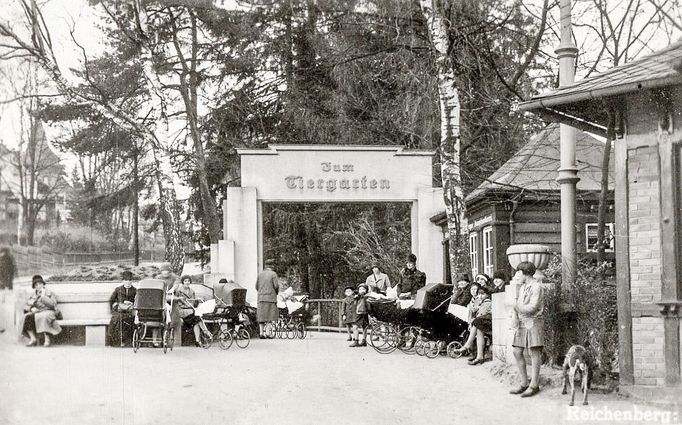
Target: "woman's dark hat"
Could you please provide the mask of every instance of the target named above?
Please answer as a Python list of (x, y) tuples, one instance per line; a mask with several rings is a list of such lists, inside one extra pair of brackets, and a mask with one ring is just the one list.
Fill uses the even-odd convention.
[(410, 254), (409, 254), (407, 258), (407, 262), (416, 263), (417, 259), (416, 255), (412, 253)]
[(192, 283), (192, 279), (191, 276), (187, 275), (183, 275), (180, 280), (181, 284), (182, 282), (183, 284), (185, 279), (189, 279), (190, 281), (190, 283)]
[(472, 281), (467, 273), (462, 273), (457, 276), (457, 282), (463, 281), (470, 282)]
[(344, 288), (344, 292), (349, 289), (352, 291), (355, 291), (355, 288), (352, 286), (347, 286)]
[(506, 282), (507, 281), (507, 277), (505, 272), (500, 270), (496, 271), (495, 271), (493, 275), (493, 280), (496, 279), (501, 279)]
[(124, 281), (129, 281), (133, 280), (134, 275), (133, 274), (130, 270), (125, 270), (121, 272), (121, 279)]
[(45, 284), (45, 282), (42, 276), (40, 275), (34, 275), (32, 278), (32, 288), (36, 288), (35, 287), (37, 283), (41, 283)]

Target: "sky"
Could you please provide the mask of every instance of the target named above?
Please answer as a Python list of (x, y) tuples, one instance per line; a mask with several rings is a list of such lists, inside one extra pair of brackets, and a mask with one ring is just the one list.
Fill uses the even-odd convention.
[[(74, 31), (73, 36), (89, 55), (95, 56), (103, 50), (102, 37), (98, 35), (101, 31), (96, 27), (100, 17), (94, 8), (90, 6), (86, 0), (47, 0), (44, 4), (43, 12), (54, 42), (54, 49), (61, 68), (67, 77), (74, 78), (68, 69), (80, 67), (82, 59), (81, 51), (71, 38), (70, 29)], [(18, 104), (0, 105), (0, 140), (12, 147), (17, 146), (18, 120)], [(594, 17), (579, 11), (586, 6), (586, 1), (581, 1), (574, 6), (574, 22), (580, 26), (575, 27), (576, 39), (585, 40), (590, 39), (585, 34), (587, 30), (584, 24), (593, 24)], [(12, 80), (0, 80), (0, 101), (10, 97), (8, 84), (21, 81), (25, 72), (14, 64), (0, 64)], [(2, 19), (13, 21), (21, 17), (21, 10), (16, 0), (10, 0), (10, 5)], [(670, 40), (663, 36), (655, 36), (649, 44), (648, 50), (653, 51), (666, 46)], [(218, 7), (235, 8), (234, 0), (217, 0)], [(583, 48), (581, 55), (593, 54), (588, 43), (579, 42), (579, 47)], [(75, 160), (67, 155), (63, 155), (67, 168), (73, 167)], [(45, 127), (48, 139), (56, 137), (55, 128)], [(558, 21), (558, 8), (554, 8), (552, 19)], [(186, 189), (180, 189), (179, 197), (188, 196)], [(615, 7), (610, 11), (610, 15), (617, 16), (619, 10)], [(176, 131), (171, 124), (166, 136)], [(529, 3), (542, 3), (537, 0), (533, 0)], [(608, 4), (620, 4), (617, 0)], [(579, 70), (577, 78), (581, 78)]]

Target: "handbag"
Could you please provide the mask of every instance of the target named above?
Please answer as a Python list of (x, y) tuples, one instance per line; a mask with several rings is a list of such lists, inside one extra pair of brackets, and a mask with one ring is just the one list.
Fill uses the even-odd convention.
[(56, 320), (63, 320), (63, 316), (61, 311), (57, 308), (54, 309), (55, 313)]

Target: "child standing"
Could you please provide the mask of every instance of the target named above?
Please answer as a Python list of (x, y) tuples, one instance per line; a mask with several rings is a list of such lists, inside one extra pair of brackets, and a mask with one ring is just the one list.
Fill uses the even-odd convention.
[[(368, 314), (367, 295), (368, 289), (367, 285), (363, 283), (358, 286), (358, 293), (355, 297), (356, 303), (356, 309), (357, 319), (354, 325), (354, 331), (355, 341), (349, 346), (352, 347), (366, 346), (367, 333), (367, 329), (369, 322)], [(362, 327), (363, 333), (363, 338), (361, 342), (359, 342), (359, 328)]]
[(349, 286), (344, 289), (345, 297), (343, 301), (344, 309), (344, 314), (342, 315), (342, 319), (347, 328), (348, 336), (347, 341), (355, 341), (352, 331), (353, 329), (353, 325), (357, 320), (357, 316), (356, 311), (357, 305), (356, 300), (354, 296), (354, 287)]

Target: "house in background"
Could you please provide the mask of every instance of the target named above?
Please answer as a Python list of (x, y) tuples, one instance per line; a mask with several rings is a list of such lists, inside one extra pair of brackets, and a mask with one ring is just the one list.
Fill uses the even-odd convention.
[(652, 399), (668, 398), (679, 403), (682, 383), (680, 360), (682, 348), (680, 317), (682, 308), (682, 40), (649, 56), (619, 66), (520, 104), (520, 109), (538, 114), (550, 120), (604, 134), (611, 114), (621, 118), (616, 120), (615, 161), (616, 264), (619, 334), (619, 366), (621, 390)]
[(68, 218), (70, 213), (67, 207), (67, 196), (71, 186), (66, 177), (65, 170), (60, 158), (51, 148), (46, 138), (42, 125), (38, 123), (35, 132), (34, 145), (27, 144), (22, 148), (21, 154), (0, 142), (0, 243), (5, 244), (17, 243), (17, 233), (21, 222), (20, 217), (32, 205), (37, 208), (36, 221), (36, 227), (52, 227)]
[[(491, 276), (495, 270), (504, 270), (510, 277), (511, 269), (506, 256), (506, 249), (513, 244), (529, 243), (546, 245), (559, 254), (561, 249), (560, 188), (556, 178), (560, 158), (559, 145), (559, 125), (552, 124), (536, 135), (511, 158), (465, 198), (469, 245), (469, 252), (472, 274), (485, 273)], [(577, 202), (576, 227), (577, 251), (580, 256), (596, 256), (597, 216), (602, 173), (601, 166), (605, 146), (604, 139), (585, 132), (578, 131), (576, 153), (580, 180), (577, 185)], [(606, 235), (613, 235), (613, 161), (612, 156), (609, 165), (609, 194), (607, 198)], [(432, 217), (432, 221), (442, 226), (447, 240), (447, 224), (444, 212)], [(612, 238), (605, 248), (605, 259), (614, 259), (614, 246)], [(445, 266), (444, 281), (449, 282), (449, 267)], [(448, 244), (444, 243), (444, 257), (448, 258)]]

